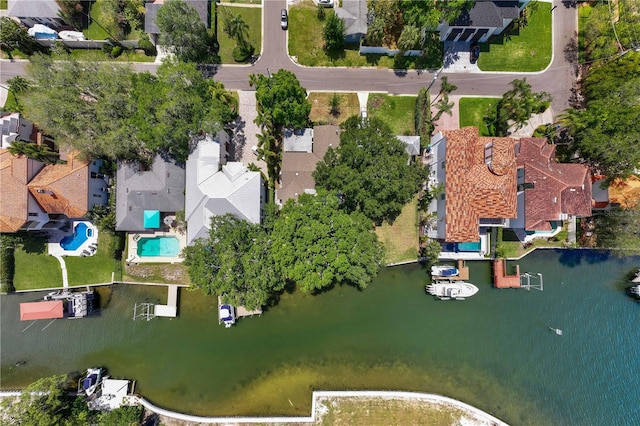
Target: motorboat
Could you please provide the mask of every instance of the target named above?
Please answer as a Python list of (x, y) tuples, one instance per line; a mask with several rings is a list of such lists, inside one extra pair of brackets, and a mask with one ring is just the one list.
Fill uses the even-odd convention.
[(85, 36), (82, 32), (74, 31), (60, 31), (58, 34), (61, 39), (67, 41), (84, 41), (86, 40)]
[(636, 298), (640, 299), (640, 285), (636, 285), (629, 288), (629, 293)]
[(228, 304), (219, 304), (219, 322), (220, 324), (224, 323), (225, 327), (228, 328), (235, 324), (236, 318), (235, 308)]
[(431, 275), (435, 277), (451, 277), (459, 275), (459, 270), (455, 267), (444, 265), (435, 265), (431, 267)]
[(438, 281), (426, 286), (426, 292), (441, 300), (463, 300), (474, 295), (479, 291), (478, 287), (470, 283), (462, 281)]
[(79, 381), (79, 387), (78, 392), (84, 392), (88, 396), (93, 395), (98, 388), (101, 382), (102, 378), (102, 368), (89, 368), (87, 371), (86, 376)]

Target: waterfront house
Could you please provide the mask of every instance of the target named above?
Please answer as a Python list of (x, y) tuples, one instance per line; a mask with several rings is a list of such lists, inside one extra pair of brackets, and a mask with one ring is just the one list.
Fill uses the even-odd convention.
[(79, 158), (78, 153), (62, 154), (61, 159), (67, 162), (62, 164), (46, 164), (23, 156), (12, 156), (7, 149), (0, 148), (0, 185), (2, 196), (0, 207), (0, 232), (12, 233), (21, 230), (31, 231), (35, 230), (66, 229), (70, 226), (70, 220), (84, 217), (94, 205), (104, 205), (108, 202), (107, 183), (99, 171), (102, 163), (98, 160), (88, 161)]
[(296, 132), (286, 131), (284, 136), (283, 145), (281, 175), (281, 183), (276, 192), (277, 204), (284, 205), (288, 199), (297, 199), (301, 193), (315, 193), (315, 182), (312, 176), (318, 162), (323, 160), (325, 154), (330, 147), (337, 148), (340, 142), (340, 130), (338, 126), (328, 125), (322, 125)]
[(153, 232), (162, 226), (161, 222), (162, 216), (173, 216), (177, 212), (184, 210), (185, 196), (185, 170), (183, 165), (178, 163), (157, 153), (150, 167), (136, 162), (119, 162), (116, 177), (116, 230), (134, 232)]
[[(523, 203), (524, 218), (523, 228), (529, 236), (548, 236), (559, 231), (562, 227), (562, 221), (579, 217), (590, 217), (592, 212), (592, 183), (591, 176), (588, 166), (583, 164), (559, 163), (555, 162), (555, 145), (549, 144), (545, 138), (522, 138), (518, 140), (516, 160), (518, 167), (518, 184), (519, 202)], [(521, 228), (512, 222), (511, 227)]]
[(260, 223), (266, 197), (266, 193), (261, 173), (257, 171), (250, 171), (241, 162), (226, 162), (227, 148), (229, 144), (229, 135), (222, 130), (213, 138), (209, 136), (199, 142), (197, 146), (188, 158), (186, 170), (186, 187), (185, 218), (187, 222), (187, 244), (192, 245), (196, 239), (208, 237), (211, 217), (231, 214), (240, 219), (253, 223)]
[(501, 34), (513, 20), (518, 18), (521, 12), (531, 0), (476, 0), (471, 8), (463, 11), (453, 22), (449, 23), (443, 21), (437, 28), (440, 34), (440, 41), (459, 42), (485, 42), (492, 36)]
[(503, 137), (480, 137), (476, 127), (467, 127), (463, 129), (439, 132), (432, 138), (427, 159), (431, 170), (428, 187), (441, 189), (429, 207), (429, 211), (433, 213), (434, 221), (427, 226), (427, 236), (444, 242), (443, 250), (448, 258), (483, 258), (489, 251), (488, 235), (492, 227), (503, 227), (508, 225), (508, 219), (517, 217), (515, 139)]

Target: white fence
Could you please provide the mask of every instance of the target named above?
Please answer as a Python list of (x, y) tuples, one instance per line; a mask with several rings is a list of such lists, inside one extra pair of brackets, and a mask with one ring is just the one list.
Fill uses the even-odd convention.
[[(385, 47), (375, 46), (365, 46), (361, 45), (358, 52), (362, 55), (367, 54), (378, 54), (390, 56), (396, 56), (401, 51), (398, 49), (390, 49)], [(409, 50), (404, 53), (404, 56), (420, 56), (423, 52), (420, 50)]]

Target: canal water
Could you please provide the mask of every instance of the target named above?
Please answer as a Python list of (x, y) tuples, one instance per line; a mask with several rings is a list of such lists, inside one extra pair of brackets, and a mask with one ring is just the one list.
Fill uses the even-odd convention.
[[(470, 403), (512, 424), (623, 425), (640, 424), (640, 306), (624, 293), (630, 273), (640, 266), (640, 258), (620, 258), (588, 251), (537, 251), (519, 262), (522, 272), (543, 273), (545, 291), (501, 290), (491, 288), (489, 262), (471, 263), (471, 280), (481, 288), (479, 294), (465, 301), (436, 301), (424, 293), (427, 272), (417, 265), (385, 269), (368, 289), (361, 291), (343, 286), (314, 297), (297, 292), (283, 295), (278, 304), (260, 317), (242, 319), (231, 330), (217, 325), (216, 300), (196, 291), (180, 290), (179, 318), (132, 321), (134, 302), (162, 302), (167, 298), (164, 287), (118, 286), (100, 291), (103, 307), (98, 317), (75, 320), (40, 321), (34, 324), (18, 321), (18, 302), (37, 300), (36, 294), (1, 296), (1, 385), (5, 389), (23, 386), (42, 376), (80, 371), (93, 366), (105, 366), (113, 377), (136, 379), (136, 390), (158, 406), (199, 415), (309, 415), (311, 390), (372, 389), (408, 390), (438, 393)], [(564, 334), (558, 337), (548, 327), (561, 328)]]

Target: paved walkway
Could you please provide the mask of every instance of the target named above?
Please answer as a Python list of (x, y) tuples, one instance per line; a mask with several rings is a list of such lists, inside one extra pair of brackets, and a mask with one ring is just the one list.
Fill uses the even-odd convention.
[(238, 117), (234, 123), (232, 129), (232, 144), (229, 154), (229, 160), (241, 162), (246, 165), (252, 163), (258, 166), (263, 173), (267, 176), (267, 170), (266, 163), (262, 160), (258, 159), (252, 148), (258, 146), (258, 140), (257, 136), (260, 132), (259, 128), (254, 122), (257, 115), (255, 91), (238, 91), (239, 97), (239, 106)]
[(62, 256), (58, 255), (52, 255), (59, 261), (61, 268), (62, 272), (63, 288), (65, 289), (69, 288), (68, 277), (67, 273), (66, 264)]

